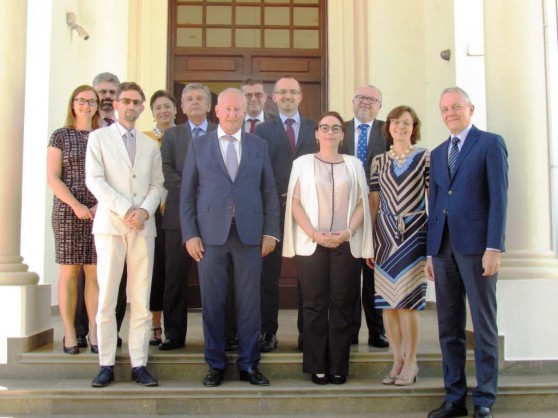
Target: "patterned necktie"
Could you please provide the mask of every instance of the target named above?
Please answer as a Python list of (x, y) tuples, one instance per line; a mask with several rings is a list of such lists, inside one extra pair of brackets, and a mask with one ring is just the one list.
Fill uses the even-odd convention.
[(225, 165), (232, 181), (234, 182), (237, 173), (238, 167), (238, 159), (235, 147), (235, 143), (236, 139), (232, 136), (226, 136), (228, 143), (226, 153)]
[(285, 124), (287, 125), (286, 129), (286, 133), (288, 138), (292, 154), (293, 154), (294, 156), (296, 147), (295, 134), (293, 126), (292, 126), (295, 121), (295, 120), (291, 118), (287, 118), (289, 119), (286, 119)]
[(458, 159), (459, 151), (458, 145), (460, 141), (461, 140), (457, 137), (453, 137), (451, 140), (451, 147), (448, 160), (448, 164), (450, 176), (452, 179), (455, 171), (456, 160)]
[(124, 135), (124, 142), (132, 165), (134, 164), (135, 158), (136, 146), (134, 138), (131, 132), (127, 131)]
[(366, 124), (359, 124), (360, 133), (358, 138), (357, 149), (357, 156), (360, 161), (364, 164), (366, 163), (367, 149), (367, 130), (370, 126)]
[(193, 136), (193, 138), (196, 138), (200, 136), (201, 135), (202, 129), (199, 127), (195, 127), (192, 132)]
[(256, 118), (251, 118), (253, 119), (249, 119), (250, 124), (249, 133), (253, 134), (254, 132), (255, 127), (258, 121), (258, 119)]
[(104, 123), (105, 121), (106, 126), (109, 126), (113, 124), (114, 122), (114, 120), (109, 118), (103, 118)]

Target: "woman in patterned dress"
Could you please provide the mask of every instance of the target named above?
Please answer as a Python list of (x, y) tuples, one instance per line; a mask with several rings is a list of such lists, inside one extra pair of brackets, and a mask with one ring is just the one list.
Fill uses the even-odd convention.
[[(155, 216), (157, 235), (155, 239), (154, 262), (150, 300), (150, 309), (152, 313), (152, 327), (153, 335), (149, 342), (150, 345), (157, 346), (162, 343), (162, 331), (161, 320), (163, 305), (165, 282), (165, 231), (161, 227), (167, 194), (165, 190), (159, 209), (156, 211)], [(177, 111), (177, 103), (175, 98), (168, 92), (164, 90), (158, 90), (151, 95), (150, 106), (155, 122), (155, 127), (150, 131), (144, 132), (160, 146), (166, 129), (175, 126), (175, 119)]]
[(383, 318), (394, 361), (392, 369), (381, 383), (403, 386), (414, 383), (418, 372), (417, 353), (419, 326), (419, 310), (423, 310), (425, 306), (426, 283), (424, 275), (424, 266), (426, 258), (426, 196), (429, 179), (429, 151), (415, 146), (420, 137), (420, 121), (413, 109), (407, 106), (398, 106), (390, 112), (383, 127), (384, 135), (391, 146), (389, 151), (374, 158), (371, 166), (370, 193), (370, 206), (373, 231), (375, 256), (374, 260), (375, 280), (375, 307), (383, 310)]
[(52, 214), (52, 222), (55, 238), (56, 263), (60, 264), (58, 287), (58, 300), (60, 313), (64, 326), (63, 351), (69, 354), (78, 354), (77, 340), (74, 322), (77, 298), (77, 280), (79, 271), (83, 267), (86, 279), (85, 286), (85, 299), (89, 322), (89, 341), (92, 352), (97, 352), (96, 316), (98, 297), (98, 288), (96, 272), (97, 258), (91, 229), (97, 202), (85, 185), (85, 157), (89, 132), (99, 127), (100, 121), (98, 95), (92, 86), (82, 85), (74, 90), (69, 101), (65, 127), (57, 130), (52, 134), (47, 151), (47, 181), (54, 194), (54, 202)]

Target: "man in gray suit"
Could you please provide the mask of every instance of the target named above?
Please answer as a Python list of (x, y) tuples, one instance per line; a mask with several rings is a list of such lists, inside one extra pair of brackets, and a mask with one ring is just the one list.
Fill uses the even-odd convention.
[(167, 129), (165, 132), (161, 147), (163, 170), (165, 180), (164, 185), (168, 192), (162, 226), (166, 233), (165, 250), (166, 276), (163, 306), (165, 334), (166, 340), (158, 346), (160, 350), (173, 350), (184, 346), (187, 330), (188, 305), (187, 300), (187, 279), (192, 259), (184, 249), (180, 230), (179, 209), (179, 198), (183, 168), (189, 144), (192, 139), (216, 129), (216, 125), (207, 120), (207, 115), (211, 107), (211, 95), (207, 86), (197, 83), (190, 83), (183, 88), (181, 106), (188, 119), (186, 123)]
[[(354, 118), (346, 123), (346, 133), (340, 152), (355, 156), (362, 161), (367, 179), (370, 180), (370, 173), (371, 161), (375, 156), (386, 152), (386, 141), (381, 131), (384, 121), (378, 120), (376, 118), (382, 106), (382, 96), (380, 90), (370, 84), (357, 88), (353, 100), (353, 108)], [(374, 308), (374, 271), (367, 266), (363, 259), (362, 268), (362, 304), (369, 333), (368, 345), (384, 348), (389, 346), (385, 333), (381, 311)], [(353, 322), (354, 326), (352, 339), (353, 343), (358, 343), (358, 336), (361, 323), (361, 303), (360, 298), (358, 303), (355, 307)]]
[(184, 167), (180, 197), (180, 217), (183, 241), (189, 254), (197, 262), (200, 280), (205, 347), (205, 359), (209, 366), (209, 370), (203, 382), (204, 386), (217, 386), (221, 383), (228, 361), (225, 350), (225, 307), (227, 294), (229, 265), (233, 265), (237, 323), (239, 341), (237, 365), (240, 372), (240, 379), (255, 385), (269, 385), (269, 381), (258, 369), (260, 354), (259, 350), (260, 318), (260, 283), (262, 259), (274, 250), (279, 234), (279, 207), (272, 168), (270, 163), (267, 142), (242, 130), (246, 109), (246, 99), (239, 89), (228, 88), (219, 94), (216, 110), (219, 121), (219, 127), (205, 136), (191, 140)]

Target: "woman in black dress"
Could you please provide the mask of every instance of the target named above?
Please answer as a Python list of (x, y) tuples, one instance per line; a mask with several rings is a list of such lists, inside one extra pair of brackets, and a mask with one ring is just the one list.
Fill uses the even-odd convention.
[(97, 202), (85, 185), (85, 157), (89, 132), (99, 127), (100, 122), (99, 109), (99, 98), (93, 87), (83, 84), (74, 90), (69, 101), (65, 126), (52, 134), (47, 150), (47, 177), (48, 183), (54, 194), (54, 202), (52, 216), (52, 222), (55, 238), (56, 263), (60, 264), (60, 270), (58, 286), (58, 300), (60, 313), (64, 326), (63, 351), (69, 354), (79, 354), (74, 323), (77, 297), (77, 278), (79, 272), (83, 265), (86, 279), (85, 290), (85, 299), (89, 321), (89, 340), (92, 352), (97, 352), (96, 316), (98, 299), (98, 288), (96, 272), (97, 259), (92, 232), (92, 224)]

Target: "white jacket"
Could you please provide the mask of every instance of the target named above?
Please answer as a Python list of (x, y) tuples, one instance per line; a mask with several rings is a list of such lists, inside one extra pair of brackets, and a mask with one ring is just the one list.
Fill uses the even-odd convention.
[[(317, 245), (298, 225), (292, 215), (292, 204), (293, 194), (297, 181), (300, 181), (301, 203), (314, 229), (318, 229), (318, 199), (314, 176), (315, 154), (307, 154), (296, 159), (293, 163), (288, 189), (283, 247), (283, 257), (292, 257), (296, 254), (306, 256), (314, 253)], [(347, 223), (348, 224), (358, 203), (356, 190), (359, 186), (364, 209), (364, 221), (353, 235), (349, 242), (352, 255), (356, 258), (368, 258), (373, 256), (372, 233), (368, 198), (369, 189), (362, 163), (355, 157), (343, 154), (344, 159), (351, 177), (352, 183), (350, 196)]]

